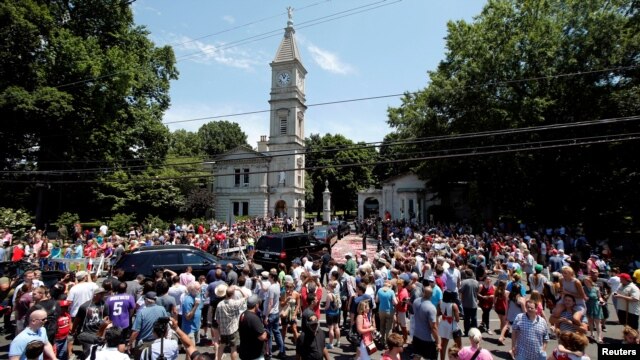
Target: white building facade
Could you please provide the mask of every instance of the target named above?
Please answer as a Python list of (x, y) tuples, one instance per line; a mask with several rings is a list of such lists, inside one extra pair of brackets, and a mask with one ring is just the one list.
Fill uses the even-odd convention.
[(406, 173), (391, 178), (381, 182), (381, 190), (374, 187), (358, 192), (358, 216), (362, 218), (378, 217), (396, 219), (414, 220), (421, 223), (429, 222), (427, 211), (432, 205), (440, 205), (440, 200), (432, 193), (427, 190), (425, 181), (419, 179), (417, 175), (413, 173)]
[(216, 195), (216, 220), (231, 223), (236, 216), (264, 217), (269, 216), (288, 216), (300, 223), (304, 220), (305, 210), (305, 141), (304, 124), (306, 107), (305, 88), (305, 79), (307, 72), (302, 63), (294, 35), (293, 23), (290, 17), (285, 32), (273, 61), (270, 65), (272, 70), (272, 82), (270, 94), (270, 135), (261, 137), (256, 150), (241, 146), (217, 157), (212, 165), (215, 176), (212, 190)]

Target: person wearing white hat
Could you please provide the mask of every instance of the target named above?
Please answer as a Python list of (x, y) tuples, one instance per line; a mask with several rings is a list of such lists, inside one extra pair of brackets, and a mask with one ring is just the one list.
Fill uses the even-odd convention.
[(229, 346), (231, 353), (231, 359), (237, 359), (237, 348), (240, 344), (239, 323), (239, 316), (246, 307), (246, 298), (237, 299), (233, 299), (237, 288), (235, 285), (229, 286), (222, 284), (216, 288), (216, 295), (221, 294), (224, 289), (226, 298), (218, 304), (214, 317), (218, 324), (220, 335), (220, 345), (217, 351), (218, 358), (222, 358), (225, 346)]

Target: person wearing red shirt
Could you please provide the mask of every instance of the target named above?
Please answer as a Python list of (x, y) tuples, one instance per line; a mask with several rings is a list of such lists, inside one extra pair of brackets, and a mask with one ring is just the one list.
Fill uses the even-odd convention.
[(400, 327), (402, 331), (403, 341), (406, 343), (408, 335), (407, 326), (407, 314), (410, 298), (403, 279), (397, 279), (397, 291), (398, 295), (397, 298), (398, 302), (395, 306), (396, 310), (397, 322)]
[(16, 262), (21, 260), (24, 258), (25, 254), (24, 248), (23, 245), (19, 244), (15, 246), (14, 247), (12, 255), (12, 262)]
[(57, 320), (57, 324), (58, 326), (57, 331), (54, 337), (54, 345), (53, 343), (54, 352), (59, 360), (64, 360), (68, 359), (68, 353), (67, 339), (71, 329), (71, 325), (72, 319), (69, 313), (69, 307), (72, 302), (65, 300), (60, 300), (59, 304), (61, 308), (61, 312)]
[[(322, 299), (322, 290), (321, 286), (317, 277), (312, 276), (308, 276), (305, 280), (302, 285), (301, 292), (301, 297), (302, 309), (306, 309), (308, 307), (308, 303), (307, 299), (310, 292), (315, 292), (316, 299)], [(320, 301), (316, 301), (313, 310), (315, 312), (316, 316), (320, 317)]]
[(487, 275), (481, 285), (480, 284), (478, 295), (479, 305), (483, 312), (482, 315), (482, 321), (481, 326), (487, 333), (490, 330), (489, 325), (490, 312), (493, 306), (494, 302), (495, 287), (494, 286), (491, 279)]

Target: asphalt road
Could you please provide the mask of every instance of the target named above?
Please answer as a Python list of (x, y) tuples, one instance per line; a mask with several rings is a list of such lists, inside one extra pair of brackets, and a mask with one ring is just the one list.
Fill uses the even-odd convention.
[[(491, 351), (495, 359), (511, 359), (508, 351), (511, 347), (511, 341), (507, 340), (505, 346), (500, 346), (497, 341), (499, 336), (492, 331), (499, 327), (499, 319), (493, 311), (490, 318), (491, 333), (483, 333), (484, 340), (483, 347)], [(360, 235), (351, 234), (338, 241), (332, 250), (335, 258), (337, 254), (360, 251), (362, 247), (362, 239)], [(622, 338), (622, 333), (623, 327), (619, 325), (615, 322), (616, 318), (615, 312), (611, 303), (608, 304), (612, 318), (607, 321), (607, 331), (604, 335), (605, 343), (619, 343)], [(355, 354), (355, 349), (346, 339), (343, 332), (341, 339), (341, 347), (329, 350), (331, 358), (340, 360), (353, 359)], [(10, 336), (4, 335), (0, 337), (0, 359), (7, 358), (10, 340)], [(291, 336), (289, 333), (285, 342), (288, 357), (292, 359), (295, 358), (295, 347), (291, 340)], [(597, 345), (593, 343), (588, 346), (586, 352), (591, 359), (598, 359), (597, 352)], [(375, 251), (375, 242), (372, 238), (367, 240), (367, 253)], [(403, 355), (403, 359), (409, 359), (413, 352), (410, 344), (405, 349)], [(551, 340), (547, 349), (549, 354), (557, 345), (557, 340)], [(201, 352), (211, 351), (212, 347), (199, 347)], [(462, 342), (463, 346), (469, 345), (469, 340), (463, 337)], [(379, 352), (371, 357), (374, 359), (380, 359), (382, 353)], [(324, 314), (322, 317), (321, 328), (326, 329), (324, 325)], [(185, 355), (181, 354), (179, 358), (181, 360), (185, 359)], [(478, 317), (480, 320), (481, 310), (478, 310)], [(228, 353), (225, 359), (230, 359)], [(548, 318), (549, 312), (547, 309), (546, 313)], [(81, 350), (77, 346), (75, 350)], [(462, 320), (459, 325), (462, 327)]]

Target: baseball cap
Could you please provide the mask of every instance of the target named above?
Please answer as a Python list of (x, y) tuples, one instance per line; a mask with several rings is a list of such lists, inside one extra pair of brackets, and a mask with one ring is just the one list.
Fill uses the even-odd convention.
[(261, 277), (264, 279), (268, 279), (269, 277), (269, 273), (268, 271), (265, 271), (261, 272)]
[(76, 278), (77, 280), (81, 280), (85, 278), (89, 274), (85, 271), (78, 271), (76, 274)]
[(619, 276), (620, 280), (625, 279), (625, 280), (630, 282), (631, 280), (631, 278), (629, 274), (625, 273), (621, 273)]
[(350, 252), (349, 252), (345, 254), (345, 257), (353, 257), (353, 254)]
[(108, 291), (103, 288), (100, 288), (96, 289), (93, 293), (93, 295), (96, 295), (108, 293), (106, 292)]
[(151, 300), (155, 301), (157, 299), (157, 295), (156, 292), (152, 291), (150, 291), (145, 294), (145, 299)]

